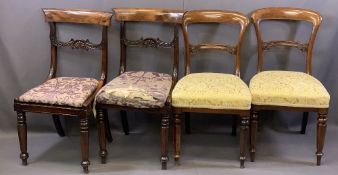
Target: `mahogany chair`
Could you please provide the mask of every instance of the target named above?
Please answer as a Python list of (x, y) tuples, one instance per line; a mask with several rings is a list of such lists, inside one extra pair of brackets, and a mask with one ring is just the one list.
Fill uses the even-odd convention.
[[(246, 158), (246, 146), (247, 142), (251, 102), (251, 97), (248, 86), (240, 79), (240, 53), (244, 34), (249, 23), (249, 19), (241, 13), (215, 10), (198, 10), (194, 11), (190, 11), (185, 13), (183, 17), (182, 27), (184, 36), (185, 46), (185, 76), (177, 82), (172, 94), (172, 103), (175, 123), (174, 128), (175, 161), (179, 164), (181, 141), (181, 115), (184, 113), (203, 113), (226, 114), (231, 114), (240, 118), (240, 167), (244, 169), (244, 162)], [(236, 24), (240, 26), (240, 31), (238, 40), (235, 46), (222, 44), (206, 43), (195, 45), (190, 44), (189, 39), (188, 26), (195, 23), (215, 23)], [(190, 65), (191, 55), (205, 50), (214, 50), (223, 51), (235, 56), (235, 70), (234, 74), (214, 73), (190, 73)]]
[[(47, 80), (40, 85), (28, 91), (14, 100), (14, 109), (17, 113), (17, 126), (21, 152), (20, 156), (23, 165), (27, 165), (27, 160), (29, 156), (27, 149), (27, 139), (26, 112), (41, 113), (45, 113), (52, 114), (54, 122), (60, 136), (65, 136), (59, 119), (59, 115), (70, 117), (72, 116), (79, 117), (80, 121), (81, 145), (82, 160), (81, 164), (83, 168), (84, 172), (88, 173), (89, 159), (89, 143), (88, 120), (92, 113), (92, 104), (95, 96), (98, 91), (106, 82), (107, 68), (107, 30), (111, 21), (112, 13), (87, 10), (71, 9), (64, 9), (44, 8), (43, 11), (45, 15), (45, 20), (49, 23), (50, 27), (51, 57), (51, 61), (50, 68)], [(101, 69), (101, 75), (100, 79), (76, 77), (56, 77), (57, 65), (57, 48), (69, 47), (73, 49), (96, 50), (100, 50), (102, 62)], [(56, 23), (73, 23), (91, 25), (97, 25), (102, 26), (102, 41), (98, 44), (93, 43), (88, 40), (78, 40), (72, 39), (68, 42), (64, 42), (57, 39)]]
[[(105, 164), (107, 153), (105, 135), (106, 120), (104, 120), (107, 114), (105, 111), (109, 108), (113, 108), (121, 110), (121, 118), (126, 128), (126, 110), (133, 110), (161, 114), (161, 155), (162, 169), (167, 169), (168, 153), (168, 132), (171, 109), (171, 92), (177, 80), (179, 51), (178, 31), (183, 13), (183, 11), (177, 10), (152, 9), (117, 8), (113, 9), (116, 21), (120, 22), (120, 46), (121, 50), (120, 61), (120, 75), (103, 87), (96, 97), (96, 104), (97, 118), (99, 129), (99, 136), (101, 161)], [(127, 47), (131, 47), (173, 49), (173, 68), (172, 75), (157, 72), (135, 71), (126, 71), (126, 55)], [(169, 42), (162, 41), (158, 38), (142, 38), (138, 40), (129, 40), (126, 36), (126, 24), (133, 22), (171, 24), (174, 28), (174, 33), (173, 40)], [(126, 135), (129, 132), (125, 129)]]
[[(263, 8), (255, 11), (251, 16), (254, 24), (257, 38), (258, 48), (258, 57), (257, 74), (251, 79), (249, 87), (252, 94), (251, 136), (251, 144), (250, 148), (251, 156), (251, 161), (255, 161), (256, 144), (257, 126), (258, 112), (265, 110), (281, 110), (300, 111), (304, 112), (301, 133), (305, 133), (306, 125), (309, 111), (318, 113), (317, 124), (317, 165), (321, 165), (321, 158), (323, 154), (323, 150), (326, 127), (327, 116), (329, 105), (330, 96), (324, 86), (317, 79), (312, 76), (312, 54), (314, 43), (318, 29), (323, 18), (318, 13), (311, 10), (294, 8)], [(312, 29), (308, 43), (302, 43), (291, 40), (285, 40), (263, 41), (260, 28), (260, 23), (266, 20), (297, 21), (308, 22), (312, 24)], [(306, 52), (306, 64), (305, 73), (301, 72), (287, 71), (263, 71), (263, 51), (264, 51), (277, 46), (293, 47), (298, 49), (302, 52)]]

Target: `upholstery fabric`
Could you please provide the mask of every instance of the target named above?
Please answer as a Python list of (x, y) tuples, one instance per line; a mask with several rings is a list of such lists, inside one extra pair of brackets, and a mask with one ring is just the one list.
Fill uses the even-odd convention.
[(170, 75), (166, 74), (153, 72), (135, 71), (129, 71), (131, 72), (126, 72), (111, 81), (100, 90), (96, 97), (96, 102), (103, 104), (109, 104), (122, 106), (126, 106), (138, 108), (154, 108), (163, 107), (166, 101), (169, 94), (172, 83), (172, 79)]
[(96, 79), (91, 78), (69, 77), (60, 77), (54, 78), (49, 80), (42, 84), (28, 91), (19, 97), (19, 101), (23, 102), (27, 102), (40, 103), (54, 105), (61, 105), (75, 107), (81, 107), (85, 101), (95, 90), (98, 83)]
[(172, 95), (172, 105), (175, 107), (198, 108), (219, 109), (233, 109), (246, 110), (250, 109), (251, 105), (251, 95), (249, 89), (245, 83), (238, 77), (234, 75), (229, 74), (213, 73), (194, 73), (186, 76), (179, 80), (174, 89)]
[(251, 80), (249, 86), (252, 96), (252, 103), (258, 105), (271, 105), (278, 106), (301, 107), (328, 108), (329, 106), (330, 95), (322, 84), (317, 79), (312, 76), (302, 72), (284, 71), (265, 71), (255, 75)]

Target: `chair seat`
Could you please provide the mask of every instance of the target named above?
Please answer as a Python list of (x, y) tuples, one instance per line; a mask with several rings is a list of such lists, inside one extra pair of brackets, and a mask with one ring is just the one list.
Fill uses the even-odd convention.
[(276, 106), (299, 107), (327, 108), (329, 107), (330, 95), (322, 84), (317, 79), (310, 75), (302, 72), (282, 71), (265, 71), (255, 75), (251, 80), (249, 86), (252, 96), (252, 103), (256, 105), (271, 105)]
[(19, 97), (18, 99), (20, 102), (24, 102), (39, 103), (53, 105), (58, 105), (74, 107), (82, 107), (83, 104), (88, 97), (93, 94), (97, 86), (98, 82), (96, 79), (91, 78), (69, 77), (60, 77), (54, 78), (49, 80), (42, 84), (28, 91)]
[(246, 110), (250, 109), (251, 103), (251, 97), (249, 89), (245, 83), (238, 77), (234, 75), (229, 74), (213, 73), (194, 73), (186, 76), (179, 80), (173, 91), (172, 96), (172, 104), (174, 107), (195, 108), (222, 109), (233, 109)]
[(166, 74), (153, 72), (135, 71), (129, 71), (131, 72), (126, 72), (111, 81), (101, 89), (101, 91), (97, 94), (96, 99), (97, 103), (124, 106), (139, 108), (159, 108), (164, 106), (169, 94), (172, 83), (172, 79), (170, 75)]

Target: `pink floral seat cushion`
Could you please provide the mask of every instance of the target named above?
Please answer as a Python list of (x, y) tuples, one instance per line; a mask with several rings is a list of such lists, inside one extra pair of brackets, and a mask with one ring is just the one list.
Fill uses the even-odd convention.
[(49, 80), (42, 84), (28, 91), (19, 97), (19, 101), (24, 102), (41, 103), (43, 104), (58, 105), (76, 107), (81, 107), (85, 101), (89, 96), (93, 94), (97, 86), (98, 82), (96, 79), (91, 78), (69, 77), (60, 77), (54, 78)]
[(109, 104), (122, 106), (126, 106), (138, 108), (156, 108), (164, 106), (170, 91), (172, 80), (171, 76), (167, 74), (153, 72), (135, 71), (129, 71), (131, 72), (126, 72), (111, 81), (100, 90), (96, 97), (96, 102), (103, 104)]

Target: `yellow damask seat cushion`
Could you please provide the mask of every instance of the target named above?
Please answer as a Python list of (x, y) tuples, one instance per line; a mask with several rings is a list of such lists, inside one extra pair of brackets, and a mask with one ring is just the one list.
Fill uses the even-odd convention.
[(215, 73), (194, 73), (186, 76), (179, 80), (174, 89), (172, 93), (172, 104), (174, 107), (195, 108), (222, 109), (230, 109), (249, 110), (251, 105), (251, 95), (249, 89), (245, 83), (238, 77), (234, 75), (229, 74)]
[(259, 105), (285, 106), (291, 107), (304, 107), (325, 108), (329, 108), (330, 95), (320, 81), (308, 74), (302, 72), (284, 71), (265, 71), (257, 74), (251, 79), (249, 87), (252, 95), (252, 104)]

